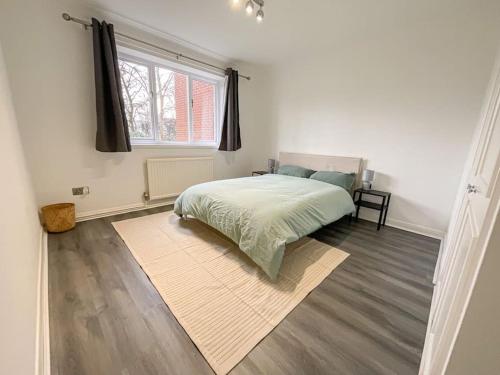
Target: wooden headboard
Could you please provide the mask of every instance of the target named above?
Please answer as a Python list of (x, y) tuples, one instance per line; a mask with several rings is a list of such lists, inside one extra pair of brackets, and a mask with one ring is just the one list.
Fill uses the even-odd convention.
[(279, 165), (296, 165), (311, 169), (318, 171), (336, 171), (346, 173), (356, 173), (356, 181), (355, 179), (354, 189), (361, 186), (361, 176), (363, 165), (361, 158), (337, 156), (294, 153), (284, 152), (279, 152)]

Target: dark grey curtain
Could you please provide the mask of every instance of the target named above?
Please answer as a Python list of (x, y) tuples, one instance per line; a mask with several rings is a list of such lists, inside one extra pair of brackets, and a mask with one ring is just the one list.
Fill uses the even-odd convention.
[(238, 83), (238, 71), (229, 68), (225, 71), (228, 78), (226, 95), (223, 121), (221, 139), (219, 150), (224, 151), (235, 151), (241, 148), (241, 141), (239, 121), (239, 106)]
[(97, 19), (92, 18), (94, 62), (96, 97), (97, 125), (96, 142), (96, 150), (104, 152), (131, 152), (131, 148), (128, 125), (126, 117), (121, 85), (119, 68), (114, 33), (113, 25), (105, 22), (100, 23)]

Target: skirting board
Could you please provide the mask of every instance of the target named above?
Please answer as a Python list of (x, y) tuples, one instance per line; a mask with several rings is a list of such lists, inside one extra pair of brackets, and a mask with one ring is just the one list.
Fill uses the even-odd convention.
[(446, 236), (444, 231), (424, 226), (403, 221), (395, 219), (388, 218), (386, 224), (389, 226), (404, 230), (415, 233), (430, 237), (441, 240)]
[(77, 212), (76, 217), (77, 222), (85, 221), (99, 218), (106, 217), (129, 212), (138, 211), (151, 208), (159, 207), (173, 204), (175, 202), (175, 198), (170, 200), (163, 201), (156, 203), (142, 203), (144, 202), (128, 205), (98, 210), (79, 212)]
[[(422, 235), (441, 240), (443, 240), (445, 233), (444, 231), (437, 229), (417, 224), (415, 224), (400, 220), (388, 217), (385, 225), (392, 227), (404, 230), (410, 232)], [(360, 213), (360, 218), (369, 221), (377, 223), (378, 217), (376, 218), (367, 214)]]
[(35, 375), (50, 375), (50, 342), (49, 319), (48, 294), (48, 237), (47, 232), (41, 229), (40, 240), (38, 277), (37, 294), (37, 323), (36, 342), (35, 365)]
[[(163, 206), (174, 204), (175, 199), (165, 201), (162, 201), (158, 203), (138, 203), (130, 205), (99, 210), (80, 212), (76, 214), (76, 221), (79, 222), (125, 213)], [(389, 218), (387, 220), (387, 225), (393, 227), (415, 233), (442, 240), (445, 234), (443, 231), (423, 226)], [(377, 222), (371, 218), (361, 215), (361, 218), (370, 221)]]

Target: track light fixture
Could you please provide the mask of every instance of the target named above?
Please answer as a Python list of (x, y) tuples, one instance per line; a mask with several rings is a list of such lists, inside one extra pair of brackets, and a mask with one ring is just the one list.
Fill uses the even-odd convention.
[[(255, 5), (259, 7), (256, 13), (256, 19), (259, 23), (263, 21), (264, 17), (264, 13), (263, 9), (264, 5), (264, 0), (248, 0), (245, 6), (245, 10), (248, 15), (252, 15), (254, 13)], [(235, 5), (239, 4), (240, 0), (232, 0), (232, 3)]]

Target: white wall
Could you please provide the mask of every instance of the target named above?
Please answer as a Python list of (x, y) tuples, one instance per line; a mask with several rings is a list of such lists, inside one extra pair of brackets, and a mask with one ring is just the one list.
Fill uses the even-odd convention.
[[(285, 64), (276, 67), (272, 72), (271, 121), (273, 128), (272, 146), (275, 154), (279, 151), (288, 151), (361, 157), (367, 160), (367, 166), (377, 172), (374, 187), (394, 193), (387, 223), (437, 236), (446, 229), (473, 131), (477, 122), (500, 34), (498, 19), (500, 3), (493, 1), (481, 1), (466, 9), (450, 7), (448, 14), (435, 14), (429, 12), (419, 25), (406, 25), (403, 19), (394, 21), (394, 32), (372, 30), (361, 39), (351, 38), (340, 44), (321, 53), (297, 54)], [(373, 211), (362, 209), (365, 217), (374, 218)]]
[(498, 272), (498, 266), (500, 262), (500, 220), (497, 216), (494, 226), (470, 301), (452, 353), (446, 374), (451, 375), (488, 375), (497, 373), (500, 366), (500, 326), (497, 321), (500, 314), (500, 298), (498, 298), (498, 286), (500, 282), (500, 276)]
[(35, 374), (35, 353), (37, 310), (37, 287), (41, 232), (31, 183), (26, 167), (12, 103), (2, 49), (0, 45), (0, 167), (3, 176), (0, 185), (0, 195), (2, 199), (2, 208), (0, 214), (0, 355), (0, 374)]
[[(0, 34), (3, 40), (7, 64), (10, 74), (13, 96), (24, 146), (32, 175), (38, 203), (43, 204), (66, 201), (75, 202), (78, 214), (141, 203), (145, 185), (145, 160), (150, 157), (182, 156), (187, 155), (215, 155), (216, 178), (238, 177), (250, 174), (255, 145), (256, 133), (261, 123), (257, 109), (262, 98), (254, 93), (263, 86), (257, 68), (250, 66), (239, 66), (241, 72), (252, 76), (252, 81), (240, 80), (242, 149), (234, 153), (225, 153), (204, 149), (154, 149), (136, 148), (132, 153), (110, 154), (97, 152), (94, 147), (96, 124), (92, 51), (90, 30), (86, 32), (77, 24), (65, 22), (61, 17), (62, 12), (67, 12), (79, 18), (88, 19), (92, 16), (99, 16), (99, 11), (89, 9), (70, 1), (49, 0), (37, 2), (27, 0), (9, 1), (0, 13)], [(156, 35), (135, 29), (124, 23), (116, 16), (105, 15), (106, 19), (115, 23), (116, 29), (191, 55), (200, 56), (197, 52), (163, 41)], [(77, 186), (90, 186), (91, 195), (84, 197), (72, 197), (71, 188)], [(205, 56), (203, 58), (224, 66), (224, 63)]]
[[(393, 195), (388, 224), (438, 236), (445, 230), (488, 78), (500, 29), (497, 19), (500, 3), (492, 0), (483, 0), (470, 6), (450, 7), (447, 14), (429, 12), (420, 24), (405, 24), (404, 19), (393, 21), (394, 32), (390, 32), (390, 26), (358, 34), (319, 52), (297, 53), (294, 57), (269, 69), (257, 66), (240, 66), (240, 72), (252, 75), (252, 81), (240, 80), (241, 125), (243, 136), (243, 149), (233, 154), (200, 149), (137, 149), (127, 154), (107, 154), (94, 151), (95, 113), (91, 36), (77, 25), (62, 20), (61, 13), (65, 11), (84, 19), (103, 14), (70, 0), (48, 0), (42, 1), (19, 0), (5, 2), (0, 13), (0, 27), (20, 130), (34, 184), (38, 204), (66, 201), (75, 201), (79, 215), (112, 208), (140, 204), (145, 187), (145, 160), (150, 157), (197, 155), (214, 155), (216, 162), (216, 178), (247, 176), (253, 168), (265, 168), (267, 158), (277, 155), (277, 151), (287, 151), (359, 156), (367, 160), (367, 166), (377, 171), (375, 187), (392, 191)], [(103, 15), (121, 30), (168, 47), (173, 45), (112, 15)], [(71, 187), (90, 185), (91, 195), (81, 198), (71, 196)], [(197, 56), (198, 52), (176, 46), (179, 51)], [(365, 209), (361, 215), (374, 219), (375, 213)]]

